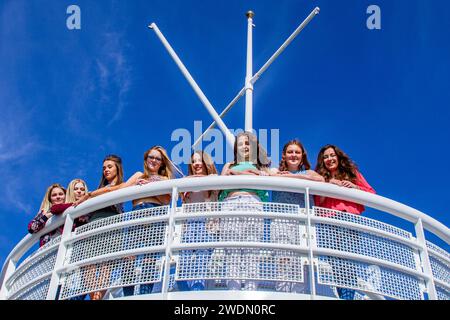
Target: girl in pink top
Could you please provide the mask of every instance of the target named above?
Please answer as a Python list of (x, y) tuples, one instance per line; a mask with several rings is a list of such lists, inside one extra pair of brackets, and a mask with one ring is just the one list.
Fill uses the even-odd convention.
[[(326, 145), (319, 151), (317, 163), (315, 171), (321, 175), (327, 182), (335, 184), (342, 187), (358, 189), (368, 192), (375, 193), (375, 191), (367, 182), (358, 170), (356, 164), (341, 150), (337, 146), (331, 145)], [(316, 228), (317, 236), (317, 247), (324, 248), (333, 249), (345, 252), (353, 252), (359, 241), (359, 232), (327, 224), (318, 224)], [(321, 207), (337, 210), (359, 215), (364, 211), (364, 206), (348, 201), (331, 198), (327, 197), (315, 196), (315, 205)], [(336, 276), (343, 272), (344, 259), (337, 257), (331, 257), (324, 260), (329, 262)], [(353, 300), (355, 295), (355, 290), (345, 287), (335, 286), (340, 299)], [(347, 268), (346, 273), (349, 283), (355, 283), (357, 280), (357, 274), (353, 268)], [(328, 217), (333, 214), (327, 214)]]
[[(357, 189), (372, 193), (376, 193), (374, 189), (369, 185), (358, 169), (355, 163), (351, 160), (349, 156), (336, 146), (332, 145), (326, 145), (319, 151), (317, 163), (315, 170), (318, 173), (324, 178), (326, 182), (332, 183), (344, 187)], [(315, 196), (315, 203), (317, 206), (356, 214), (361, 214), (365, 209), (363, 205), (358, 204), (348, 201), (327, 197)]]

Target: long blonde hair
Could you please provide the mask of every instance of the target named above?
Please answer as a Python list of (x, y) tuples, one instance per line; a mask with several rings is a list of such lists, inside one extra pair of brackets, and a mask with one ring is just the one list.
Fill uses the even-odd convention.
[(49, 211), (51, 206), (52, 206), (51, 199), (51, 194), (52, 190), (56, 188), (60, 188), (66, 195), (66, 189), (59, 184), (55, 183), (56, 184), (53, 184), (48, 187), (43, 199), (40, 207), (40, 211), (47, 212)]
[(172, 164), (168, 156), (166, 151), (163, 147), (159, 146), (154, 146), (147, 150), (144, 154), (144, 164), (143, 162), (144, 168), (144, 173), (142, 177), (143, 179), (147, 179), (151, 175), (147, 164), (147, 158), (149, 154), (152, 150), (156, 150), (161, 153), (162, 159), (161, 165), (158, 171), (158, 175), (166, 177), (169, 179), (173, 179), (174, 176), (172, 168)]
[(81, 179), (73, 179), (69, 184), (67, 188), (66, 196), (65, 201), (67, 203), (72, 203), (76, 201), (75, 196), (74, 190), (75, 186), (77, 183), (81, 183), (83, 184), (85, 188), (85, 192), (88, 193), (88, 189), (87, 185), (85, 181)]

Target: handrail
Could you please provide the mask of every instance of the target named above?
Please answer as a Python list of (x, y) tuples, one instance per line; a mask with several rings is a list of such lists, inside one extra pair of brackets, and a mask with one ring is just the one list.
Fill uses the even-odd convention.
[(40, 236), (64, 224), (66, 215), (70, 214), (74, 219), (81, 216), (99, 209), (118, 203), (126, 202), (135, 199), (164, 194), (171, 194), (175, 186), (179, 192), (192, 191), (215, 190), (246, 188), (264, 190), (271, 190), (293, 192), (305, 192), (308, 187), (309, 194), (337, 198), (353, 202), (377, 209), (416, 224), (419, 219), (422, 221), (424, 229), (434, 234), (447, 243), (450, 243), (450, 230), (445, 225), (420, 211), (406, 205), (384, 197), (359, 190), (346, 188), (327, 183), (280, 177), (244, 176), (209, 176), (198, 178), (185, 178), (162, 181), (140, 186), (134, 186), (114, 191), (91, 199), (74, 208), (69, 208), (63, 215), (50, 219), (45, 228), (38, 233), (31, 235), (27, 235), (18, 243), (5, 260), (0, 277), (0, 283), (3, 283), (6, 271), (6, 267), (10, 261), (17, 262), (34, 244)]

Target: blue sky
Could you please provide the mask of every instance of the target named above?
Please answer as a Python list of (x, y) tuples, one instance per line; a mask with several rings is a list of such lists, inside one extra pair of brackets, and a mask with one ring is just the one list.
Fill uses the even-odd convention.
[[(221, 111), (243, 86), (245, 75), (246, 35), (246, 10), (254, 10), (254, 67), (255, 73), (316, 5), (322, 10), (255, 85), (254, 98), (254, 128), (259, 129), (280, 129), (280, 145), (295, 137), (304, 142), (313, 166), (320, 146), (330, 143), (338, 145), (356, 161), (365, 177), (380, 195), (402, 202), (428, 214), (449, 226), (450, 220), (447, 210), (450, 174), (446, 160), (449, 156), (450, 84), (450, 21), (447, 16), (450, 6), (449, 1), (383, 1), (379, 0), (325, 1), (288, 0), (282, 1), (199, 1), (88, 1), (0, 0), (0, 178), (0, 263), (26, 232), (27, 224), (37, 211), (47, 186), (55, 182), (67, 185), (72, 178), (85, 178), (90, 189), (95, 189), (101, 177), (101, 161), (106, 154), (115, 153), (123, 158), (126, 178), (141, 169), (143, 152), (155, 144), (163, 145), (170, 151), (179, 141), (171, 141), (171, 133), (179, 127), (193, 131), (194, 120), (203, 121), (203, 127), (208, 127), (211, 118), (153, 32), (146, 26), (155, 21), (213, 105)], [(223, 119), (230, 128), (244, 128), (244, 99)], [(71, 3), (81, 7), (81, 30), (68, 30), (66, 9)], [(368, 30), (366, 8), (373, 3), (381, 8), (381, 30)], [(367, 215), (373, 217), (378, 215), (369, 211)]]

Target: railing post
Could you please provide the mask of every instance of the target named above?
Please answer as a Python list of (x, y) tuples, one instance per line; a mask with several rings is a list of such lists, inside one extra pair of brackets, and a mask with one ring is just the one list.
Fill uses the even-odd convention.
[(169, 214), (168, 233), (167, 238), (165, 255), (164, 274), (162, 286), (162, 290), (163, 300), (167, 300), (169, 286), (170, 280), (170, 274), (171, 254), (171, 250), (175, 225), (174, 221), (174, 216), (176, 213), (178, 197), (178, 189), (176, 186), (172, 188), (171, 208), (170, 209)]
[(47, 295), (47, 300), (54, 300), (59, 298), (57, 296), (58, 292), (58, 288), (60, 284), (60, 274), (55, 270), (57, 270), (63, 267), (66, 261), (66, 257), (67, 249), (66, 242), (70, 239), (72, 232), (73, 224), (74, 220), (70, 214), (67, 214), (66, 216), (63, 233), (62, 234), (55, 263), (50, 282), (49, 289)]
[(429, 299), (433, 300), (437, 300), (437, 294), (435, 286), (433, 274), (429, 257), (428, 250), (426, 243), (425, 233), (424, 232), (422, 220), (419, 218), (415, 225), (415, 231), (417, 240), (421, 246), (420, 252), (420, 256), (422, 264), (423, 272), (430, 278), (426, 283), (427, 291)]
[(309, 251), (309, 262), (310, 260), (309, 269), (309, 279), (311, 287), (311, 299), (314, 300), (316, 295), (315, 279), (314, 268), (314, 260), (312, 242), (313, 244), (312, 237), (313, 237), (311, 225), (311, 213), (309, 197), (309, 189), (308, 186), (305, 190), (305, 207), (307, 215), (307, 244)]
[(0, 291), (0, 300), (5, 300), (7, 299), (9, 290), (8, 291), (7, 284), (7, 280), (9, 279), (16, 269), (16, 265), (12, 260), (8, 260), (5, 275), (3, 280), (3, 284)]

